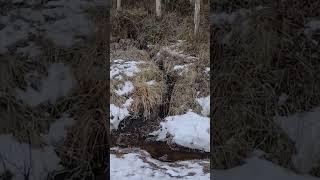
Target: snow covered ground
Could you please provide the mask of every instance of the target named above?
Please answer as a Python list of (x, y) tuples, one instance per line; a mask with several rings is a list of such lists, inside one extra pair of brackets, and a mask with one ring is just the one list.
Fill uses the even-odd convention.
[[(210, 179), (209, 164), (209, 160), (194, 160), (177, 162), (171, 163), (159, 161), (151, 157), (147, 152), (140, 149), (130, 150), (117, 148), (115, 152), (111, 153), (110, 160), (111, 179), (135, 179), (139, 180), (148, 179), (193, 179), (206, 180)], [(119, 123), (129, 117), (132, 110), (130, 108), (134, 100), (132, 94), (136, 88), (135, 85), (137, 75), (144, 81), (147, 86), (156, 86), (160, 84), (159, 79), (150, 79), (155, 71), (159, 71), (159, 67), (155, 63), (148, 60), (142, 60), (138, 58), (130, 57), (130, 53), (128, 57), (116, 57), (111, 60), (111, 67), (110, 74), (112, 87), (111, 91), (116, 99), (121, 102), (111, 102), (110, 107), (110, 129), (114, 131), (118, 129)], [(201, 113), (197, 114), (191, 110), (184, 114), (178, 114), (175, 116), (168, 116), (159, 125), (160, 129), (152, 133), (159, 141), (166, 141), (190, 148), (196, 149), (210, 153), (210, 120), (209, 116), (210, 108), (210, 96), (194, 98), (194, 103), (199, 105)], [(178, 43), (164, 48), (160, 51), (165, 51), (182, 61), (171, 63), (177, 63), (171, 67), (176, 74), (181, 76), (188, 72), (189, 68), (197, 58), (186, 54), (178, 50), (179, 46), (184, 41), (179, 41)], [(159, 51), (156, 61), (159, 60), (161, 54)], [(207, 73), (210, 71), (207, 67), (203, 73)], [(182, 62), (185, 58), (188, 62), (186, 63)], [(141, 73), (147, 74), (141, 78)]]
[(244, 164), (225, 170), (212, 170), (211, 177), (207, 169), (209, 165), (209, 161), (207, 160), (184, 161), (172, 163), (166, 163), (152, 159), (148, 153), (144, 151), (135, 149), (125, 153), (111, 153), (110, 158), (111, 163), (110, 170), (110, 175), (111, 179), (127, 180), (156, 180), (161, 179), (165, 180), (174, 179), (213, 180), (262, 180), (320, 180), (320, 178), (312, 177), (309, 175), (297, 174), (290, 170), (282, 167), (255, 155), (246, 159)]
[(288, 116), (289, 117), (275, 116), (274, 120), (285, 132), (289, 137), (295, 144), (297, 150), (297, 154), (292, 157), (293, 164), (298, 171), (302, 173), (307, 173), (313, 168), (317, 165), (319, 166), (320, 156), (320, 145), (319, 141), (320, 137), (320, 107), (317, 107), (309, 112), (299, 113)]
[(112, 180), (164, 180), (175, 179), (210, 180), (210, 174), (208, 171), (209, 164), (209, 160), (202, 160), (184, 161), (172, 163), (167, 163), (159, 161), (154, 159), (145, 151), (137, 149), (129, 150), (132, 151), (122, 154), (121, 151), (127, 151), (118, 149), (116, 153), (110, 155), (110, 176)]
[[(123, 120), (130, 115), (129, 109), (132, 103), (133, 99), (131, 98), (131, 94), (134, 89), (134, 84), (127, 78), (131, 78), (137, 75), (142, 70), (139, 68), (139, 64), (143, 64), (145, 62), (141, 61), (136, 61), (132, 60), (128, 61), (121, 59), (113, 59), (115, 60), (111, 60), (110, 75), (112, 82), (116, 82), (121, 83), (117, 85), (116, 89), (112, 89), (111, 93), (115, 93), (116, 96), (125, 98), (127, 100), (121, 105), (117, 105), (112, 103), (111, 101), (110, 108), (110, 129), (118, 129), (118, 126), (122, 120)], [(126, 78), (128, 80), (124, 81), (122, 81)]]
[(22, 0), (18, 1), (13, 1), (1, 2), (4, 4), (2, 12), (0, 16), (0, 40), (1, 38), (0, 47), (0, 54), (5, 54), (9, 52), (21, 53), (33, 57), (39, 55), (41, 48), (34, 42), (34, 37), (45, 39), (48, 39), (59, 47), (69, 47), (78, 42), (84, 37), (95, 31), (94, 26), (87, 16), (86, 9), (98, 5), (106, 4), (107, 3), (102, 1), (74, 0), (70, 0), (62, 1), (64, 0), (50, 1), (35, 1)]
[(210, 152), (210, 120), (208, 117), (204, 117), (195, 113), (190, 111), (185, 114), (181, 115), (167, 117), (164, 122), (161, 122), (161, 129), (155, 132), (151, 133), (152, 135), (156, 135), (158, 141), (170, 141), (179, 145), (190, 148), (195, 149), (204, 150), (202, 151)]
[(13, 175), (12, 180), (22, 180), (28, 178), (34, 180), (42, 180), (47, 178), (49, 174), (54, 171), (61, 170), (63, 167), (59, 164), (61, 161), (55, 151), (55, 147), (60, 145), (66, 135), (66, 128), (71, 127), (74, 122), (72, 118), (70, 118), (68, 114), (64, 114), (52, 124), (48, 133), (43, 135), (43, 142), (47, 144), (47, 145), (41, 148), (37, 148), (33, 147), (29, 144), (19, 142), (17, 139), (10, 134), (4, 134), (0, 135), (0, 175), (7, 171), (8, 171)]
[(299, 175), (294, 173), (290, 170), (281, 167), (268, 161), (263, 159), (259, 159), (258, 157), (252, 157), (247, 159), (245, 164), (240, 166), (235, 167), (227, 170), (215, 170), (213, 171), (213, 175), (214, 179), (221, 180), (319, 180), (320, 178), (312, 177), (308, 175)]
[(66, 96), (76, 84), (76, 81), (74, 76), (71, 72), (70, 68), (62, 63), (53, 63), (48, 66), (48, 76), (44, 78), (42, 76), (40, 82), (36, 82), (40, 75), (36, 71), (25, 75), (25, 79), (28, 85), (25, 91), (18, 88), (16, 90), (16, 95), (17, 99), (21, 99), (25, 103), (31, 106), (36, 106), (47, 101), (53, 104), (60, 98)]

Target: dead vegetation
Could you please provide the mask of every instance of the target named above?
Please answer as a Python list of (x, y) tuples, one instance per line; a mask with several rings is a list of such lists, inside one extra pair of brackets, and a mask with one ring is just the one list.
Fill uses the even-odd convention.
[[(70, 129), (63, 145), (55, 148), (56, 151), (60, 157), (65, 168), (63, 171), (55, 172), (50, 176), (51, 179), (64, 178), (77, 178), (90, 179), (104, 176), (106, 168), (105, 160), (108, 154), (108, 149), (109, 125), (106, 116), (108, 105), (109, 93), (108, 95), (109, 83), (107, 79), (109, 52), (109, 13), (107, 9), (99, 9), (91, 13), (100, 27), (96, 33), (86, 40), (86, 44), (80, 44), (68, 49), (62, 49), (54, 46), (50, 43), (43, 46), (43, 52), (40, 56), (38, 61), (26, 61), (26, 57), (17, 55), (1, 57), (0, 61), (1, 75), (0, 81), (1, 85), (0, 92), (0, 107), (1, 134), (12, 134), (21, 141), (37, 147), (46, 145), (41, 135), (47, 133), (51, 123), (63, 113), (69, 113), (72, 118), (76, 121), (75, 125)], [(42, 78), (47, 76), (47, 65), (60, 62), (71, 67), (73, 73), (77, 80), (77, 85), (68, 96), (58, 99), (55, 104), (43, 103), (35, 107), (31, 107), (19, 100), (15, 96), (15, 88), (25, 88), (30, 78), (37, 83), (37, 79)], [(26, 76), (29, 72), (38, 71), (38, 76), (34, 77)]]
[[(224, 11), (230, 13), (243, 8), (249, 8), (252, 12), (244, 20), (231, 24), (212, 25), (211, 52), (213, 59), (212, 70), (214, 75), (211, 81), (214, 98), (213, 107), (213, 132), (211, 136), (215, 147), (212, 153), (212, 168), (229, 168), (241, 164), (243, 159), (254, 149), (260, 149), (266, 152), (266, 158), (285, 167), (292, 168), (291, 157), (295, 150), (294, 145), (283, 132), (272, 120), (275, 115), (285, 115), (309, 110), (320, 104), (319, 87), (319, 48), (311, 43), (301, 32), (304, 28), (307, 18), (319, 16), (316, 10), (320, 5), (318, 1), (308, 1), (308, 3), (288, 0), (281, 3), (277, 1), (273, 2), (253, 1), (214, 1), (211, 5), (215, 14)], [(279, 98), (283, 92), (289, 97), (285, 104), (278, 104)], [(253, 9), (260, 5), (259, 9)]]
[[(111, 10), (111, 25), (112, 29), (111, 36), (111, 65), (118, 63), (113, 60), (122, 59), (127, 62), (132, 61), (145, 62), (138, 65), (141, 71), (137, 73), (132, 77), (122, 76), (122, 79), (111, 79), (111, 99), (110, 103), (119, 106), (123, 105), (130, 96), (133, 100), (129, 109), (130, 116), (124, 119), (119, 126), (119, 130), (113, 130), (111, 136), (115, 145), (126, 146), (138, 146), (144, 148), (145, 139), (149, 133), (157, 129), (160, 121), (167, 116), (184, 114), (190, 109), (200, 113), (201, 109), (195, 98), (209, 95), (209, 74), (204, 72), (205, 68), (209, 67), (209, 13), (208, 2), (204, 5), (201, 13), (200, 28), (199, 36), (194, 36), (193, 27), (193, 8), (189, 1), (182, 0), (173, 2), (171, 1), (165, 1), (163, 5), (163, 17), (157, 18), (154, 10), (155, 6), (154, 1), (143, 1), (141, 5), (134, 1), (123, 1), (122, 11)], [(114, 91), (122, 84), (127, 81), (133, 82), (134, 89), (130, 95), (118, 96)], [(186, 72), (184, 69), (176, 70), (175, 66), (182, 66), (192, 63)], [(153, 85), (147, 84), (151, 81), (155, 81)]]

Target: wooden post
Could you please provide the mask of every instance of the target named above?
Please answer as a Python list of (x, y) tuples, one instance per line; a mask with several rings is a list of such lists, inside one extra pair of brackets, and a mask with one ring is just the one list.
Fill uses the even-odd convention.
[(195, 0), (195, 5), (194, 20), (194, 34), (197, 35), (199, 30), (200, 18), (200, 0)]
[(120, 11), (121, 9), (121, 0), (117, 0), (117, 11)]
[(157, 17), (161, 17), (161, 0), (156, 0), (156, 15)]

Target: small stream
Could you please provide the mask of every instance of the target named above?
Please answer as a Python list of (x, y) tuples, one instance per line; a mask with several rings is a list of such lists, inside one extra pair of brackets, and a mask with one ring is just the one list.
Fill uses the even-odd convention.
[[(138, 142), (138, 143), (125, 146), (119, 146), (122, 148), (129, 148), (127, 147), (134, 148), (139, 148), (148, 152), (151, 156), (151, 157), (160, 161), (166, 162), (170, 162), (183, 161), (190, 160), (209, 159), (210, 157), (210, 153), (200, 151), (187, 148), (181, 146), (173, 148), (165, 142), (155, 141), (151, 141), (153, 142)], [(117, 146), (112, 146), (115, 147)]]

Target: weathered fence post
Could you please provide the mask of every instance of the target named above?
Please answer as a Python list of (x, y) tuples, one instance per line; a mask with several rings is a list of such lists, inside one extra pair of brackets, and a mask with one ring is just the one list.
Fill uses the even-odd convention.
[(161, 17), (161, 0), (156, 0), (156, 15), (157, 17)]
[(121, 0), (117, 0), (117, 11), (120, 11), (121, 9)]
[(200, 0), (195, 0), (195, 5), (194, 20), (194, 34), (197, 35), (199, 30), (200, 18)]

